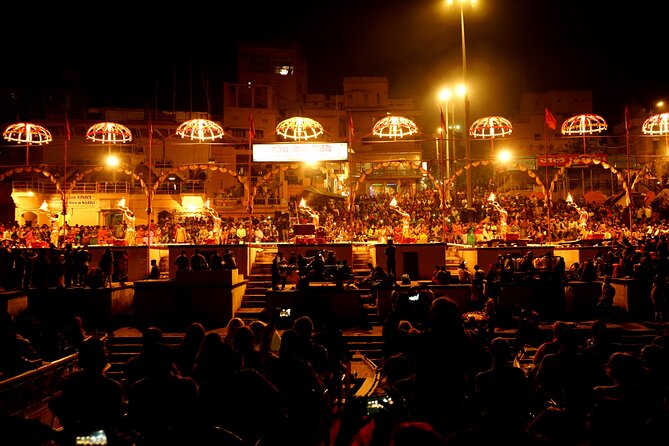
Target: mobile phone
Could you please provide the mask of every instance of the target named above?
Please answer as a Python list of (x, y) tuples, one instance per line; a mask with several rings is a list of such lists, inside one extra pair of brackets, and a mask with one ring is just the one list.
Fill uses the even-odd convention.
[(80, 446), (107, 446), (107, 438), (106, 434), (104, 430), (97, 430), (85, 435), (77, 435), (75, 439), (75, 445)]
[(366, 415), (374, 415), (388, 410), (394, 403), (393, 399), (388, 395), (382, 395), (378, 396), (368, 397), (366, 401)]
[(408, 300), (411, 302), (418, 302), (419, 300), (419, 294), (414, 294), (416, 295), (409, 295)]
[(285, 318), (291, 316), (291, 309), (289, 308), (281, 308), (279, 312), (279, 317)]

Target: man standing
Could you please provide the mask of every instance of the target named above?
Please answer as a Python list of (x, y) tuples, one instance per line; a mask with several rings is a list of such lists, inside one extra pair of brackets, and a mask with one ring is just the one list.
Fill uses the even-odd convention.
[(186, 255), (186, 251), (182, 250), (180, 255), (175, 259), (175, 265), (177, 268), (177, 270), (184, 271), (188, 269), (190, 265), (190, 260), (188, 256)]
[(201, 254), (200, 250), (196, 248), (194, 253), (190, 259), (190, 266), (191, 270), (196, 271), (202, 271), (208, 269), (208, 265), (205, 257)]
[(384, 251), (386, 258), (386, 266), (387, 266), (386, 270), (387, 274), (392, 274), (397, 278), (396, 267), (396, 248), (393, 243), (392, 239), (387, 240), (387, 245)]
[(104, 279), (103, 282), (103, 287), (112, 287), (112, 278), (114, 262), (114, 257), (111, 248), (106, 248), (100, 259), (99, 266), (103, 274)]
[(240, 223), (236, 231), (236, 235), (238, 239), (240, 244), (241, 244), (245, 243), (247, 235), (247, 232), (243, 224), (244, 223)]
[(276, 291), (279, 290), (278, 284), (282, 281), (282, 289), (286, 288), (285, 287), (286, 279), (281, 273), (282, 266), (285, 266), (286, 262), (284, 258), (283, 253), (279, 251), (273, 260), (271, 270), (272, 290)]

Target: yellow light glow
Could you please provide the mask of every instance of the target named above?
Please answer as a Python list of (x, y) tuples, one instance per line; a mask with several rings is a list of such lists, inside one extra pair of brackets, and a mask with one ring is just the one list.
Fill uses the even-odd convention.
[(567, 197), (566, 198), (566, 202), (571, 204), (572, 202), (573, 204), (573, 198), (571, 194), (572, 193), (568, 193)]
[(185, 195), (182, 199), (182, 206), (190, 211), (199, 210), (203, 209), (204, 205), (204, 201), (202, 197), (193, 195)]
[[(469, 4), (473, 6), (476, 4), (476, 0), (458, 0), (458, 2), (462, 8), (463, 5)], [(455, 0), (448, 0), (447, 2), (449, 6), (452, 6), (455, 2)]]
[(397, 205), (397, 201), (395, 197), (394, 196), (389, 205), (392, 207), (396, 207)]
[(509, 162), (512, 158), (512, 153), (508, 150), (502, 150), (498, 152), (497, 156), (497, 160), (503, 163), (505, 163)]
[(464, 97), (467, 91), (465, 84), (459, 84), (456, 88), (456, 92), (459, 96)]
[(117, 204), (117, 208), (122, 209), (126, 208), (126, 199), (123, 197)]
[(32, 191), (28, 191), (27, 194), (28, 197), (32, 197), (36, 194)]
[(47, 201), (45, 199), (41, 205), (40, 204), (39, 210), (43, 212), (49, 212), (48, 205)]
[(450, 88), (443, 88), (439, 93), (439, 100), (443, 102), (446, 102), (450, 100), (452, 96), (452, 92)]
[(114, 168), (120, 166), (121, 162), (121, 160), (115, 155), (109, 155), (106, 159), (106, 165), (111, 168)]
[(306, 202), (304, 198), (302, 198), (299, 204), (299, 207), (302, 208), (306, 208), (307, 206)]
[(488, 196), (488, 201), (493, 202), (495, 201), (496, 197), (494, 193), (492, 191), (489, 197)]

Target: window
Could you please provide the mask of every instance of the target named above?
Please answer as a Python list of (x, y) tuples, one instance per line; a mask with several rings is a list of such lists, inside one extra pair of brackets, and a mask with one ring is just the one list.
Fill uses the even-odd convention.
[(294, 67), (291, 65), (279, 65), (274, 67), (274, 74), (278, 74), (284, 76), (293, 75), (294, 71)]
[(246, 175), (248, 164), (249, 159), (248, 155), (236, 155), (236, 169), (237, 175), (247, 176)]

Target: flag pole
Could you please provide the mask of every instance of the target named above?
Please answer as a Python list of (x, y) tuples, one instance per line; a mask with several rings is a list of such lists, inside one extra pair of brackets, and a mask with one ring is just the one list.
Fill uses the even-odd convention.
[(153, 230), (151, 222), (152, 208), (152, 193), (153, 193), (151, 185), (152, 173), (152, 154), (153, 132), (152, 120), (149, 114), (148, 160), (148, 173), (146, 181), (147, 195), (147, 226), (148, 230), (147, 235), (147, 254), (148, 264), (147, 264), (149, 275), (151, 272), (151, 253), (152, 231)]
[(66, 111), (65, 117), (66, 133), (64, 144), (64, 163), (63, 184), (63, 188), (61, 192), (62, 198), (62, 210), (61, 212), (63, 216), (63, 232), (64, 236), (63, 239), (66, 244), (68, 228), (67, 223), (67, 173), (68, 143), (71, 136), (68, 116)]
[(248, 157), (247, 176), (247, 213), (250, 218), (253, 211), (252, 196), (251, 194), (252, 178), (251, 172), (252, 164), (253, 140), (255, 135), (255, 128), (253, 114), (253, 108), (251, 114), (249, 118), (249, 129), (248, 138), (249, 142), (248, 149), (249, 153)]
[(551, 112), (545, 106), (544, 133), (544, 147), (545, 169), (545, 183), (544, 185), (546, 197), (545, 198), (546, 202), (548, 222), (547, 225), (547, 239), (549, 243), (552, 241), (551, 228), (551, 217), (550, 210), (551, 204), (550, 195), (550, 191), (548, 187), (548, 142), (547, 134), (549, 128), (556, 132), (557, 121)]
[[(630, 137), (629, 132), (629, 112), (627, 104), (625, 107), (625, 117), (624, 115), (625, 123), (626, 145), (626, 153), (627, 175), (627, 184), (629, 189), (631, 187), (630, 180), (630, 157), (629, 148), (630, 146), (629, 141)], [(633, 211), (634, 207), (633, 194), (633, 190), (628, 189), (629, 199), (630, 201), (628, 206), (629, 220), (629, 225), (630, 239), (631, 237), (632, 231)]]
[(546, 123), (544, 123), (544, 151), (545, 173), (545, 180), (544, 184), (545, 192), (545, 196), (547, 211), (548, 222), (547, 223), (547, 237), (549, 245), (552, 241), (551, 220), (551, 213), (550, 192), (548, 188), (548, 146), (547, 142), (548, 140), (547, 135), (548, 131)]
[(354, 200), (353, 187), (352, 164), (353, 142), (354, 133), (354, 129), (351, 112), (349, 110), (348, 115), (349, 120), (348, 131), (348, 145), (349, 187), (349, 237), (352, 244), (354, 240), (354, 221), (353, 217), (354, 213)]

